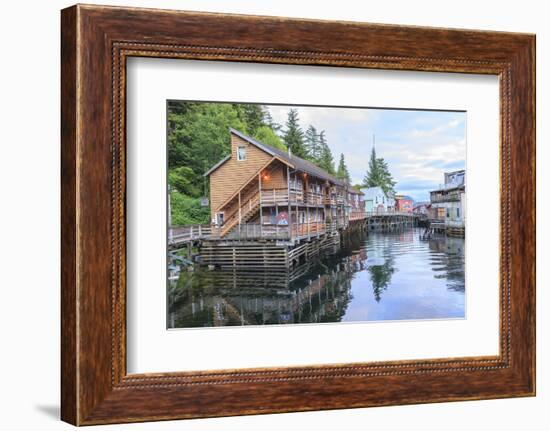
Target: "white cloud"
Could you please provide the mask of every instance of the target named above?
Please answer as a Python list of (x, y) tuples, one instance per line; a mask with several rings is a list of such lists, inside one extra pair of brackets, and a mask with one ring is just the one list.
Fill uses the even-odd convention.
[[(369, 158), (372, 146), (373, 134), (376, 134), (376, 147), (377, 155), (385, 159), (397, 184), (397, 190), (410, 194), (416, 199), (427, 199), (429, 190), (420, 186), (439, 185), (443, 180), (443, 172), (450, 170), (445, 165), (459, 165), (465, 161), (465, 112), (399, 111), (367, 109), (314, 107), (297, 107), (301, 125), (305, 130), (310, 123), (319, 130), (325, 130), (328, 142), (336, 163), (343, 152), (354, 183), (361, 182), (367, 170)], [(289, 106), (268, 106), (272, 116), (276, 122), (285, 125)], [(399, 190), (400, 184), (421, 187), (417, 190)]]
[[(332, 131), (333, 132), (346, 127), (352, 127), (363, 126), (373, 123), (377, 116), (377, 111), (361, 108), (345, 108), (323, 107), (278, 106), (270, 105), (267, 107), (271, 114), (274, 121), (284, 126), (287, 120), (288, 111), (293, 108), (297, 109), (301, 127), (305, 130), (310, 124), (320, 130), (325, 130), (327, 134)], [(337, 133), (332, 133), (336, 138)]]

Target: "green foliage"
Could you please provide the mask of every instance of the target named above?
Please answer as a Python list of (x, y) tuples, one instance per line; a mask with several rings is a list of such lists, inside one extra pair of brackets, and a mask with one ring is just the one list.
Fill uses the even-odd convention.
[(299, 122), (298, 113), (297, 109), (289, 109), (288, 116), (286, 124), (286, 129), (283, 136), (283, 139), (287, 147), (291, 150), (292, 154), (302, 158), (308, 158), (308, 155), (306, 147), (304, 144), (304, 136), (303, 132), (300, 127)]
[(256, 130), (253, 137), (257, 140), (261, 142), (276, 148), (286, 151), (288, 149), (276, 133), (269, 126), (263, 125)]
[(183, 194), (196, 197), (199, 197), (201, 193), (201, 189), (195, 184), (197, 181), (197, 176), (194, 171), (190, 167), (184, 166), (174, 168), (170, 169), (168, 175), (168, 181), (171, 187)]
[(335, 174), (334, 164), (334, 160), (330, 149), (327, 142), (325, 135), (325, 131), (324, 130), (319, 133), (318, 137), (320, 152), (319, 158), (316, 164), (321, 168), (333, 175)]
[(275, 132), (278, 136), (282, 128), (282, 126), (274, 121), (269, 110), (264, 108), (263, 110), (264, 114), (264, 124), (266, 125)]
[(202, 207), (200, 204), (200, 199), (187, 196), (177, 191), (173, 190), (170, 194), (170, 202), (172, 217), (172, 225), (201, 224), (210, 224), (210, 207)]
[(380, 265), (370, 265), (367, 269), (370, 274), (370, 279), (371, 279), (374, 297), (377, 302), (380, 302), (383, 292), (386, 291), (391, 281), (391, 279), (395, 271), (393, 259), (386, 258), (384, 264)]
[(321, 149), (319, 139), (319, 135), (315, 127), (310, 124), (305, 133), (304, 140), (305, 145), (309, 160), (314, 163), (318, 163), (320, 159), (321, 153)]
[(238, 112), (239, 117), (246, 126), (247, 131), (242, 131), (252, 136), (256, 134), (259, 128), (263, 127), (265, 125), (264, 120), (264, 109), (261, 105), (251, 104), (232, 104), (233, 108)]
[[(231, 104), (215, 103), (203, 103), (191, 102), (185, 109), (178, 107), (181, 112), (169, 111), (168, 120), (169, 136), (168, 141), (168, 152), (169, 168), (181, 166), (187, 166), (192, 167), (196, 174), (200, 176), (216, 163), (230, 152), (230, 137), (228, 131), (230, 126), (248, 134), (248, 128), (241, 118), (243, 114), (236, 109)], [(174, 104), (181, 104), (186, 102), (174, 102)]]
[(374, 187), (378, 186), (381, 187), (385, 194), (395, 193), (394, 190), (395, 183), (387, 165), (383, 158), (377, 158), (375, 150), (373, 146), (371, 153), (368, 170), (362, 184), (366, 187)]
[(347, 167), (345, 163), (344, 154), (341, 154), (338, 167), (336, 174), (336, 177), (341, 180), (349, 184), (351, 182), (351, 178)]

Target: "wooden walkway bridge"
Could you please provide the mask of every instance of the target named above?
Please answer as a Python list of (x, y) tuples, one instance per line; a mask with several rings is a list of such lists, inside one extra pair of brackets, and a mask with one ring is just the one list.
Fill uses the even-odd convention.
[(355, 213), (348, 220), (329, 223), (318, 222), (302, 223), (294, 223), (290, 225), (280, 225), (252, 223), (244, 223), (240, 226), (236, 226), (229, 234), (224, 233), (228, 230), (224, 226), (206, 225), (197, 225), (175, 226), (170, 229), (168, 244), (170, 249), (183, 247), (190, 243), (201, 241), (217, 241), (221, 240), (230, 241), (280, 240), (301, 239), (307, 239), (319, 237), (324, 234), (331, 233), (339, 229), (346, 229), (352, 224), (361, 224), (370, 229), (395, 229), (401, 226), (413, 226), (419, 215), (407, 212), (365, 212), (362, 216)]
[(420, 216), (410, 212), (399, 212), (394, 212), (367, 213), (365, 221), (367, 229), (372, 230), (384, 230), (388, 231), (395, 230), (405, 227), (413, 227)]

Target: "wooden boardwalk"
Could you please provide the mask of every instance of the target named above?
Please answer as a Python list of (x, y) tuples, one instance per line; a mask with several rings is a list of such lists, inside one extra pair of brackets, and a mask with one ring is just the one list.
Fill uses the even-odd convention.
[(427, 226), (422, 234), (422, 238), (427, 239), (433, 237), (431, 236), (437, 233), (442, 234), (453, 237), (458, 237), (465, 238), (465, 227), (463, 223), (459, 223), (447, 222), (441, 219), (431, 219), (427, 221)]
[(344, 224), (327, 224), (320, 222), (304, 223), (286, 225), (248, 223), (237, 226), (227, 234), (222, 233), (223, 228), (207, 225), (194, 225), (173, 227), (169, 233), (168, 244), (169, 249), (174, 249), (186, 247), (190, 243), (206, 241), (242, 242), (264, 240), (272, 240), (287, 241), (317, 238), (325, 234), (330, 233), (339, 228), (344, 227)]
[(372, 212), (366, 214), (365, 223), (367, 230), (380, 230), (389, 231), (401, 229), (407, 227), (413, 227), (417, 221), (419, 217), (418, 215), (410, 212), (403, 212), (393, 211), (391, 212)]
[[(196, 260), (201, 264), (224, 269), (237, 268), (251, 271), (282, 270), (286, 271), (299, 266), (322, 253), (331, 253), (336, 251), (340, 243), (340, 234), (358, 229), (364, 230), (375, 229), (392, 230), (414, 225), (417, 215), (410, 213), (389, 212), (355, 214), (344, 220), (339, 220), (330, 222), (294, 223), (290, 225), (261, 225), (257, 223), (247, 223), (235, 226), (228, 234), (224, 233), (224, 226), (196, 225), (173, 227), (169, 233), (168, 249), (172, 252), (181, 249), (187, 249), (186, 263)], [(198, 254), (194, 259), (193, 253)]]
[(347, 228), (351, 222), (365, 222), (370, 227), (390, 227), (399, 224), (411, 225), (418, 216), (412, 213), (400, 212), (371, 213), (366, 212), (362, 214), (353, 213), (347, 221), (342, 220), (337, 223), (312, 222), (308, 223), (294, 223), (289, 226), (285, 225), (250, 223), (244, 223), (240, 226), (236, 225), (230, 234), (224, 235), (225, 228), (212, 225), (197, 225), (175, 226), (170, 229), (168, 243), (170, 248), (176, 248), (189, 242), (225, 240), (250, 241), (262, 239), (273, 240), (299, 240), (320, 236), (338, 229)]

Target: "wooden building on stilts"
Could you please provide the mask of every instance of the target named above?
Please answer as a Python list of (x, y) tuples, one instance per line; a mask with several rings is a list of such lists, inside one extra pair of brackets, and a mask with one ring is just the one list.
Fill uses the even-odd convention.
[(364, 203), (361, 198), (362, 193), (312, 163), (292, 154), (262, 143), (234, 129), (230, 129), (231, 141), (231, 153), (205, 173), (210, 181), (211, 226), (209, 240), (202, 243), (200, 252), (203, 263), (220, 267), (241, 268), (263, 270), (267, 268), (289, 268), (324, 250), (332, 249), (338, 245), (340, 231), (355, 223), (365, 219)]

